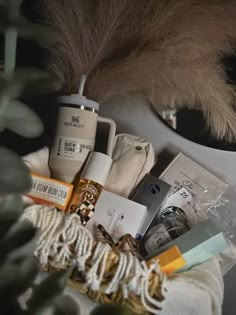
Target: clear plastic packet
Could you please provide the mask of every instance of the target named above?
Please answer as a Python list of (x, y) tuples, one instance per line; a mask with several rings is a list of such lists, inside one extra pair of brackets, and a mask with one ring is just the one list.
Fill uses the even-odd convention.
[(236, 191), (229, 187), (222, 195), (221, 197), (220, 197), (208, 207), (207, 212), (207, 216), (213, 221), (217, 224), (224, 234), (224, 236), (228, 238), (236, 247)]
[(170, 194), (172, 194), (183, 188), (187, 189), (190, 194), (195, 201), (203, 211), (207, 211), (208, 207), (209, 207), (229, 188), (229, 184), (224, 181), (213, 173), (187, 156), (180, 152), (176, 157), (160, 176), (160, 179), (172, 186)]
[(228, 241), (229, 247), (218, 255), (218, 258), (220, 262), (223, 275), (229, 272), (236, 264), (236, 191), (230, 186), (218, 199), (209, 206), (207, 210), (207, 214), (208, 218), (212, 220), (222, 231), (224, 235)]

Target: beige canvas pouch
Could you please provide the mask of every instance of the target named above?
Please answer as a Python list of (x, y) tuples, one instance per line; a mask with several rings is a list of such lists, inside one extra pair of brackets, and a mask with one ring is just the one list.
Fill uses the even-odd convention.
[(140, 138), (140, 137), (128, 134), (118, 134), (115, 138), (114, 148), (113, 153), (113, 163), (107, 180), (105, 185), (105, 189), (109, 191), (119, 195), (127, 198), (130, 194), (132, 190), (136, 187), (143, 178), (151, 169), (155, 163), (155, 153), (152, 144), (145, 140)]

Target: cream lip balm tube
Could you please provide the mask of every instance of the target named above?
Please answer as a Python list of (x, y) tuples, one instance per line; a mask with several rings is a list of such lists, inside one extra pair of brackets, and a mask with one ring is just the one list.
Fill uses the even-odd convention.
[(107, 123), (109, 126), (109, 133), (107, 151), (107, 156), (112, 156), (113, 146), (116, 129), (116, 126), (114, 121), (110, 119), (98, 116), (99, 108), (99, 104), (96, 102), (88, 99), (83, 95), (83, 91), (86, 77), (82, 76), (79, 89), (78, 94), (73, 94), (69, 96), (63, 96), (59, 97), (60, 106), (56, 134), (53, 146), (50, 153), (50, 160), (49, 164), (52, 171), (52, 177), (58, 180), (70, 183), (72, 182), (75, 176), (80, 170), (89, 153), (94, 150), (97, 125), (97, 122)]

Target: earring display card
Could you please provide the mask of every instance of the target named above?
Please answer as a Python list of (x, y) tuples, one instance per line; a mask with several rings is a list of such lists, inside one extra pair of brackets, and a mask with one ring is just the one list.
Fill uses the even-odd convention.
[(143, 219), (147, 212), (146, 207), (137, 203), (117, 195), (104, 190), (101, 194), (96, 205), (94, 214), (88, 222), (86, 226), (93, 234), (98, 224), (104, 225), (103, 226), (111, 236), (115, 242), (124, 234), (128, 233), (135, 237), (136, 234)]
[(140, 227), (136, 236), (139, 241), (144, 235), (147, 231), (154, 219), (162, 205), (165, 201), (171, 188), (170, 185), (155, 177), (149, 174), (145, 178), (143, 183), (133, 198), (133, 201), (137, 202), (147, 207), (147, 214), (144, 219)]

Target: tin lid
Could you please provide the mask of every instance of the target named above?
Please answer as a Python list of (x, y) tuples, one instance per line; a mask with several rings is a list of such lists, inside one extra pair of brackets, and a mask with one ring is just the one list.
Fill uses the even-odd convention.
[(110, 170), (113, 160), (109, 156), (99, 152), (91, 152), (83, 170), (81, 177), (82, 178), (88, 179), (98, 183), (103, 186), (104, 186)]

